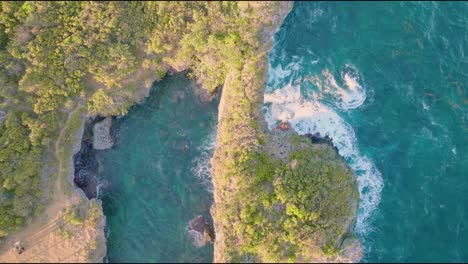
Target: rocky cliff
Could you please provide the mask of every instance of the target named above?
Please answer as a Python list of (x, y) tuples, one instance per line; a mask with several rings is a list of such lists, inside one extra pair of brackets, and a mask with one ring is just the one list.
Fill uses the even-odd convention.
[(273, 36), (293, 6), (291, 2), (269, 2), (252, 5), (254, 12), (263, 19), (251, 25), (256, 30), (259, 44), (256, 51), (256, 56), (247, 59), (240, 70), (229, 72), (224, 84), (219, 108), (217, 146), (211, 162), (214, 191), (214, 203), (211, 209), (215, 227), (214, 262), (283, 262), (287, 261), (306, 262), (357, 262), (362, 254), (360, 244), (354, 237), (352, 232), (359, 196), (354, 175), (343, 160), (328, 143), (313, 144), (309, 138), (299, 136), (285, 125), (280, 125), (277, 131), (267, 131), (261, 111), (267, 70), (267, 55), (272, 45)]

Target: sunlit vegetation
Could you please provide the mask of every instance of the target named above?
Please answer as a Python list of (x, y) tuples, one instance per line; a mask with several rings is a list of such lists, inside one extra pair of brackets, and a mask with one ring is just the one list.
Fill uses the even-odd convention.
[[(39, 187), (41, 182), (41, 166), (47, 156), (43, 154), (47, 149), (51, 149), (70, 111), (80, 104), (87, 107), (89, 115), (122, 115), (133, 104), (135, 88), (125, 82), (136, 71), (152, 71), (156, 78), (161, 78), (169, 68), (180, 70), (190, 69), (190, 75), (210, 92), (222, 85), (229, 71), (240, 68), (245, 58), (252, 55), (252, 49), (257, 43), (257, 39), (251, 29), (251, 22), (258, 19), (248, 3), (225, 2), (41, 2), (18, 1), (0, 3), (0, 109), (8, 113), (6, 120), (0, 127), (0, 237), (6, 235), (25, 222), (41, 202), (42, 193)], [(68, 155), (65, 145), (59, 148), (59, 155)], [(65, 142), (73, 136), (65, 133)]]
[(269, 262), (275, 262), (296, 261), (298, 256), (302, 256), (304, 261), (311, 252), (322, 252), (326, 255), (333, 256), (337, 251), (336, 245), (339, 239), (348, 231), (344, 223), (353, 216), (352, 203), (357, 203), (359, 197), (351, 170), (345, 166), (342, 160), (331, 147), (323, 145), (314, 147), (307, 139), (299, 139), (301, 144), (291, 154), (286, 162), (276, 160), (265, 152), (244, 150), (237, 155), (232, 166), (225, 166), (225, 175), (229, 177), (220, 184), (229, 186), (228, 181), (236, 178), (238, 192), (233, 195), (224, 190), (218, 190), (230, 198), (230, 202), (237, 205), (219, 209), (235, 232), (226, 239), (226, 247), (234, 249), (230, 254), (233, 261), (243, 261), (247, 258)]
[[(271, 25), (279, 3), (219, 2), (71, 2), (0, 2), (0, 109), (7, 112), (6, 120), (0, 126), (0, 239), (26, 222), (41, 205), (44, 194), (40, 187), (44, 180), (41, 171), (50, 152), (61, 135), (56, 155), (66, 167), (74, 135), (81, 125), (81, 116), (85, 111), (90, 115), (123, 115), (135, 101), (136, 86), (129, 80), (145, 73), (161, 79), (168, 70), (189, 70), (189, 75), (210, 92), (224, 84), (223, 96), (229, 104), (228, 113), (219, 125), (218, 145), (214, 160), (217, 164), (213, 179), (216, 191), (216, 211), (213, 217), (224, 237), (226, 260), (239, 261), (292, 261), (307, 260), (307, 254), (317, 248), (327, 255), (335, 255), (337, 239), (345, 233), (342, 222), (352, 215), (350, 201), (358, 199), (350, 171), (330, 147), (319, 148), (296, 138), (298, 146), (287, 161), (277, 160), (266, 152), (267, 137), (262, 128), (260, 109), (263, 95), (266, 55), (260, 40), (265, 28)], [(79, 225), (96, 226), (101, 212), (93, 207), (83, 217), (71, 209), (65, 213), (66, 220)]]

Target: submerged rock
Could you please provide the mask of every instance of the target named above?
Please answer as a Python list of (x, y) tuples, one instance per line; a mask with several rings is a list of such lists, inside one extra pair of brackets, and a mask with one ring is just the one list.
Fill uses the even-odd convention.
[(97, 150), (101, 150), (108, 149), (112, 147), (114, 142), (113, 141), (111, 134), (112, 118), (110, 117), (106, 117), (105, 119), (101, 121), (96, 123), (93, 127), (93, 148)]
[(202, 247), (214, 241), (214, 234), (209, 224), (207, 223), (202, 215), (199, 215), (193, 219), (189, 222), (188, 227), (189, 236), (192, 241), (192, 245), (195, 247)]

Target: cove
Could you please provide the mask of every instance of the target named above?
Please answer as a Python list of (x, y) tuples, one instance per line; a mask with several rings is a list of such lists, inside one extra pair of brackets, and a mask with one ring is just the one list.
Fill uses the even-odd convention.
[(108, 262), (211, 262), (213, 255), (213, 244), (198, 249), (193, 246), (187, 232), (187, 223), (198, 215), (202, 215), (207, 219), (211, 219), (209, 212), (213, 197), (207, 182), (200, 179), (209, 176), (209, 160), (211, 154), (216, 125), (218, 98), (204, 104), (195, 93), (192, 82), (182, 74), (176, 74), (165, 78), (154, 85), (150, 94), (143, 104), (133, 106), (125, 116), (114, 120), (113, 129), (114, 145), (111, 149), (97, 152), (96, 157), (99, 164), (98, 178), (102, 185), (100, 196), (103, 201), (103, 207), (107, 222), (107, 246), (108, 254), (106, 258)]

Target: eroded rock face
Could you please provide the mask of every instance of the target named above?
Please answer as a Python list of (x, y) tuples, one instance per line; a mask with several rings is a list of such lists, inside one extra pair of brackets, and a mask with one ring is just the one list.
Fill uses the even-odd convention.
[(214, 241), (214, 234), (211, 228), (202, 215), (199, 215), (193, 219), (189, 222), (188, 227), (189, 236), (192, 241), (193, 246), (196, 247), (202, 247)]
[(349, 238), (344, 240), (341, 246), (342, 249), (340, 253), (334, 261), (334, 262), (343, 263), (358, 263), (362, 259), (364, 252), (361, 244), (357, 239), (351, 238)]
[(73, 156), (73, 161), (75, 170), (74, 175), (74, 182), (78, 188), (82, 189), (88, 199), (97, 198), (97, 190), (98, 182), (97, 178), (98, 164), (95, 155), (96, 150), (93, 149), (92, 144), (89, 139), (83, 141), (81, 150)]
[(193, 81), (191, 85), (192, 85), (192, 89), (196, 95), (202, 103), (206, 104), (212, 101), (218, 94), (219, 89), (213, 92), (210, 92), (199, 84), (197, 82)]
[(108, 149), (112, 147), (114, 143), (111, 134), (112, 118), (110, 117), (106, 117), (105, 119), (97, 123), (93, 126), (93, 148), (97, 150), (103, 150)]

